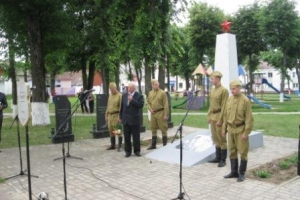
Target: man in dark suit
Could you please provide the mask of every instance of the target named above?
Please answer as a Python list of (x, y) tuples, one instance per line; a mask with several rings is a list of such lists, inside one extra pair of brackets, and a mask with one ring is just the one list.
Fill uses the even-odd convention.
[[(2, 128), (3, 116), (3, 109), (7, 108), (8, 104), (7, 106), (7, 102), (6, 97), (4, 93), (0, 92), (0, 144), (1, 142), (1, 132)], [(0, 151), (1, 153), (1, 149)]]
[(144, 104), (144, 100), (143, 95), (136, 91), (136, 86), (134, 82), (132, 82), (128, 84), (128, 90), (127, 92), (122, 94), (122, 98), (120, 114), (120, 121), (122, 122), (123, 126), (124, 135), (125, 141), (125, 150), (126, 154), (125, 157), (130, 157), (132, 152), (131, 141), (131, 135), (133, 140), (134, 154), (137, 156), (141, 156), (140, 151), (140, 112), (139, 110), (143, 108)]

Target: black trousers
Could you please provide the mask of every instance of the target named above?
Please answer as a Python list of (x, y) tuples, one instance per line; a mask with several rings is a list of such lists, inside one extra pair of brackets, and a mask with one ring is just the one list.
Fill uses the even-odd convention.
[(94, 100), (90, 101), (89, 100), (89, 105), (90, 113), (93, 113), (94, 111)]
[(2, 140), (2, 134), (1, 136), (2, 131), (1, 133), (2, 129), (3, 117), (4, 116), (0, 116), (0, 144)]
[(84, 111), (88, 113), (88, 110), (85, 99), (82, 103), (81, 101), (81, 108), (83, 114), (84, 112)]
[(124, 136), (125, 146), (125, 150), (126, 154), (131, 154), (132, 152), (131, 139), (131, 135), (132, 137), (133, 143), (134, 153), (139, 153), (140, 151), (140, 125), (135, 126), (131, 126), (127, 124), (123, 126), (124, 130)]

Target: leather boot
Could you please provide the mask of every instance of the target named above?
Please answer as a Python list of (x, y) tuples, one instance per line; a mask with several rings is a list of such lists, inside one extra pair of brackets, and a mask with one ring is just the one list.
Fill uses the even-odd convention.
[(167, 142), (167, 136), (163, 136), (162, 140), (163, 142), (163, 146), (166, 146)]
[(220, 147), (216, 147), (216, 156), (213, 160), (207, 161), (210, 163), (219, 163), (221, 159), (221, 148)]
[(245, 180), (245, 173), (247, 166), (247, 161), (243, 160), (241, 160), (241, 163), (239, 169), (239, 176), (237, 180), (237, 182), (241, 182)]
[(115, 136), (111, 137), (110, 136), (111, 146), (106, 149), (107, 150), (111, 150), (115, 149), (115, 142), (116, 144)]
[(149, 150), (156, 149), (157, 137), (158, 136), (152, 136), (152, 142), (151, 146), (146, 149)]
[(231, 172), (227, 175), (223, 177), (225, 178), (237, 178), (239, 177), (238, 172), (238, 159), (236, 158), (234, 159), (230, 159), (231, 165)]
[(224, 167), (226, 164), (227, 153), (227, 149), (221, 149), (221, 159), (218, 165), (218, 167)]
[(121, 152), (122, 150), (122, 140), (123, 138), (122, 137), (118, 137), (118, 152)]

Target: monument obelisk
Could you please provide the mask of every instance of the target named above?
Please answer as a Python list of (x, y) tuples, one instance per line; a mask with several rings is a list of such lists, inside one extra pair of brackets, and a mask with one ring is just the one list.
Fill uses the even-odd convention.
[(234, 34), (227, 33), (230, 31), (230, 27), (231, 23), (226, 20), (221, 24), (224, 33), (220, 34), (218, 34), (216, 39), (215, 58), (215, 62), (214, 71), (219, 71), (223, 74), (222, 81), (222, 85), (228, 89), (229, 91), (229, 85), (232, 80), (235, 80), (239, 78), (238, 73), (238, 64), (237, 55), (236, 38)]

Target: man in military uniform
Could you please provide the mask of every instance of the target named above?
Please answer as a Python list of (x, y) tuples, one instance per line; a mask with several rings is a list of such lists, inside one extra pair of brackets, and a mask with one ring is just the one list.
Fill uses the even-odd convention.
[[(109, 87), (111, 94), (109, 95), (106, 112), (105, 115), (105, 119), (108, 125), (108, 129), (110, 136), (111, 146), (107, 148), (107, 150), (111, 150), (115, 149), (116, 139), (115, 140), (116, 134), (115, 136), (116, 130), (114, 130), (116, 126), (119, 122), (119, 114), (121, 106), (121, 99), (122, 95), (119, 91), (118, 93), (117, 87), (115, 83), (110, 83)], [(122, 149), (122, 132), (117, 133), (119, 145), (118, 148), (119, 153)]]
[[(241, 93), (241, 84), (239, 80), (235, 80), (230, 83), (230, 88), (232, 96), (228, 98), (225, 109), (224, 117), (224, 121), (222, 129), (222, 133), (223, 137), (226, 137), (226, 133), (228, 133), (228, 144), (230, 151), (231, 172), (223, 178), (238, 178), (237, 181), (240, 182), (244, 181), (245, 177), (245, 173), (247, 166), (249, 143), (248, 135), (250, 134), (253, 127), (254, 120), (252, 114), (251, 103), (249, 99), (245, 95)], [(239, 168), (238, 172), (238, 152), (240, 155), (241, 159)]]
[(152, 91), (149, 92), (147, 100), (147, 107), (151, 114), (151, 123), (152, 139), (152, 143), (148, 150), (155, 149), (156, 149), (157, 137), (157, 130), (160, 129), (162, 133), (162, 139), (164, 147), (167, 143), (168, 118), (169, 114), (169, 109), (167, 96), (165, 92), (161, 89), (159, 87), (159, 83), (158, 81), (153, 79), (151, 82), (152, 86)]
[(216, 157), (212, 160), (208, 162), (212, 163), (219, 163), (217, 167), (223, 167), (226, 165), (227, 149), (227, 144), (226, 137), (222, 137), (222, 129), (224, 109), (229, 95), (227, 89), (221, 85), (221, 79), (222, 75), (220, 72), (216, 71), (210, 75), (210, 80), (214, 87), (211, 92), (210, 95), (210, 106), (208, 112), (208, 123), (209, 123), (211, 127), (212, 138), (214, 145), (215, 143), (216, 151)]

